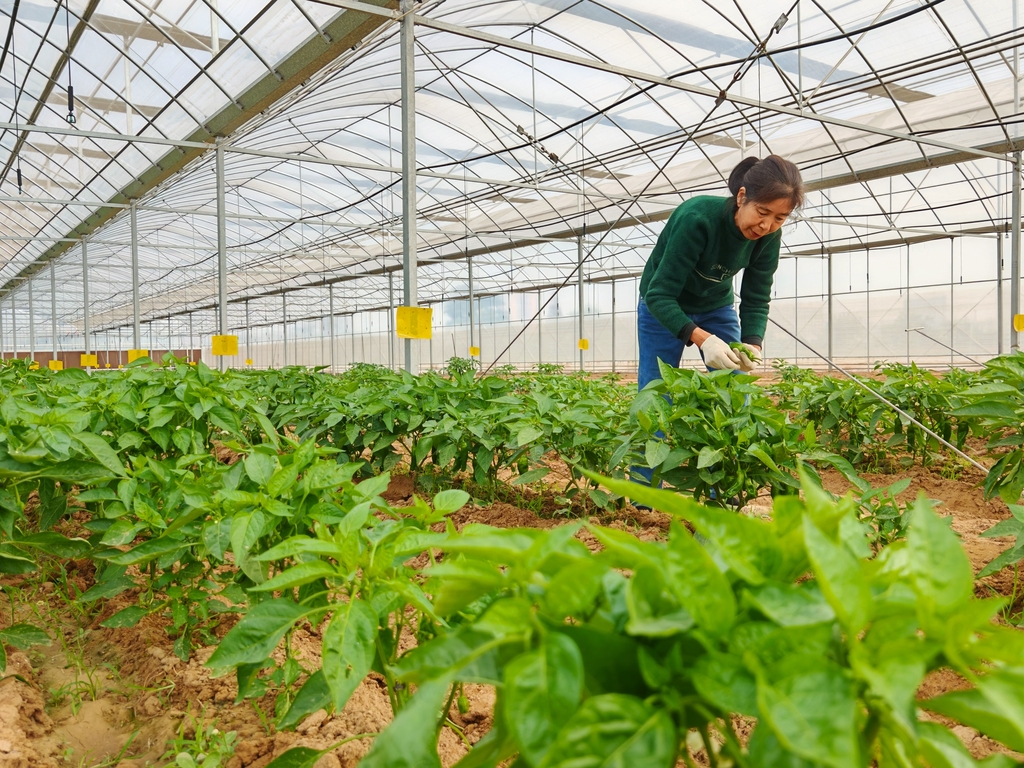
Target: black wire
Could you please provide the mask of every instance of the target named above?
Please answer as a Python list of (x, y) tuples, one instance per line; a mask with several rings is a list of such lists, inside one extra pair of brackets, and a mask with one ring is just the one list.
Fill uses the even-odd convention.
[[(20, 135), (20, 119), (18, 113), (18, 105), (20, 98), (20, 92), (18, 86), (17, 70), (16, 66), (17, 60), (14, 37), (15, 19), (19, 2), (16, 0), (4, 49), (4, 58), (9, 47), (12, 60), (12, 80), (15, 91), (15, 95), (13, 109), (15, 125), (15, 133)], [(16, 177), (19, 196), (23, 191), (23, 181), (19, 154), (16, 158)], [(3, 58), (0, 58), (0, 67), (2, 67)]]
[(67, 121), (72, 124), (75, 122), (74, 111), (74, 93), (72, 81), (72, 67), (73, 59), (71, 53), (71, 36), (70, 13), (69, 8), (70, 0), (65, 0), (67, 43), (67, 52), (68, 84), (67, 94), (68, 98), (68, 114)]

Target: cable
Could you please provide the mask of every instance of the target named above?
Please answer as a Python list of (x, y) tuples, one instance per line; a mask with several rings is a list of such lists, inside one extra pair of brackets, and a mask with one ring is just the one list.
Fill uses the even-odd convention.
[(72, 83), (72, 64), (73, 60), (71, 54), (71, 36), (70, 13), (69, 8), (70, 0), (65, 0), (66, 25), (67, 39), (67, 56), (68, 78), (67, 98), (68, 114), (65, 120), (70, 124), (75, 124), (76, 120), (74, 112), (74, 91)]
[(846, 376), (854, 383), (885, 404), (930, 435), (987, 475), (989, 469), (923, 424), (913, 416), (865, 384), (859, 379), (844, 369), (829, 358), (815, 350), (790, 331), (773, 319), (769, 317), (770, 322), (826, 363)]
[[(721, 89), (714, 104), (697, 125), (650, 178), (638, 194), (625, 204), (615, 222), (603, 232), (600, 238), (570, 272), (547, 300), (502, 351), (483, 372), (485, 376), (523, 335), (543, 311), (584, 265), (588, 261), (592, 258), (609, 233), (615, 229), (626, 216), (634, 205), (644, 196), (654, 181), (660, 177), (668, 166), (725, 100), (728, 90), (748, 71), (756, 53), (764, 50), (767, 43), (773, 35), (780, 31), (800, 0), (795, 0), (788, 12), (781, 15), (779, 19), (765, 37), (751, 52), (734, 74), (727, 85)], [(584, 214), (584, 227), (586, 219)]]
[[(20, 90), (18, 86), (17, 67), (17, 59), (15, 47), (14, 32), (14, 17), (12, 14), (12, 20), (4, 52), (6, 55), (7, 47), (10, 47), (12, 62), (12, 82), (15, 90), (15, 94), (13, 110), (15, 123), (15, 131), (16, 135), (20, 135), (20, 117), (18, 111), (18, 106), (23, 88)], [(16, 170), (16, 176), (18, 191), (19, 195), (23, 194), (23, 180), (19, 154), (15, 159), (17, 163)], [(18, 3), (16, 2), (14, 11), (17, 11)]]

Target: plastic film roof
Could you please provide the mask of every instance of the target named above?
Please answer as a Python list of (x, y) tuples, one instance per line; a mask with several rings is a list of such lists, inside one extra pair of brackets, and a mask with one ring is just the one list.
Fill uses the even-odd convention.
[[(466, 255), (473, 256), (479, 293), (557, 286), (577, 264), (577, 237), (583, 237), (587, 280), (638, 273), (667, 213), (692, 193), (726, 194), (724, 180), (741, 157), (774, 152), (795, 161), (813, 191), (784, 236), (784, 252), (797, 256), (944, 232), (995, 231), (1008, 221), (1011, 165), (1003, 159), (1016, 145), (1019, 115), (1014, 105), (1014, 49), (1022, 34), (1013, 17), (1013, 3), (984, 0), (783, 0), (606, 0), (441, 0), (416, 6), (416, 153), (421, 303), (467, 293)], [(283, 292), (289, 319), (323, 316), (332, 290), (337, 314), (388, 306), (390, 272), (396, 301), (401, 294), (401, 112), (398, 20), (361, 11), (356, 3), (297, 0), (69, 0), (0, 0), (0, 41), (14, 25), (0, 68), (0, 303), (25, 305), (26, 281), (33, 280), (36, 312), (49, 313), (49, 261), (53, 261), (57, 316), (62, 330), (82, 328), (82, 235), (89, 235), (90, 324), (94, 331), (132, 323), (130, 198), (136, 200), (142, 319), (176, 323), (217, 303), (215, 134), (225, 135), (226, 231), (232, 323), (248, 301), (251, 325), (281, 320)], [(76, 123), (67, 123), (67, 83), (74, 84)], [(195, 143), (197, 147), (130, 141), (132, 137)]]

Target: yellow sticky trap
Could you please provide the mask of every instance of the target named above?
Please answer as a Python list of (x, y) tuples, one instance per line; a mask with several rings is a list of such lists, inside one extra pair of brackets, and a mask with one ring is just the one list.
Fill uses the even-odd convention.
[(111, 363), (107, 362), (105, 366), (107, 369), (111, 368)]
[(245, 364), (250, 366), (253, 364), (253, 360), (248, 358), (247, 358), (245, 362)]
[(127, 355), (128, 363), (131, 363), (138, 359), (145, 358), (149, 356), (149, 350), (140, 349), (138, 350), (128, 350)]
[(471, 357), (480, 357), (480, 347), (476, 346), (470, 346), (469, 353)]
[(1013, 327), (1015, 331), (1020, 332), (1024, 332), (1024, 314), (1018, 314), (1013, 316)]
[(98, 367), (98, 359), (96, 354), (80, 354), (80, 366), (84, 368), (89, 367)]
[(237, 335), (214, 335), (212, 338), (212, 354), (215, 356), (234, 356), (238, 354), (238, 339)]
[(64, 364), (62, 360), (51, 359), (48, 363), (48, 369), (55, 371), (60, 371), (64, 369)]
[(589, 350), (589, 339), (583, 338), (578, 340), (578, 350)]
[(33, 360), (29, 365), (29, 369), (32, 370), (39, 370), (39, 363)]
[(426, 307), (419, 307), (399, 306), (396, 313), (396, 333), (399, 338), (416, 339), (432, 339), (432, 308)]

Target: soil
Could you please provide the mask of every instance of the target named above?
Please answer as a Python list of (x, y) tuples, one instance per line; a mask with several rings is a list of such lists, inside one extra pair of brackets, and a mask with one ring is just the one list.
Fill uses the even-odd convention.
[[(95, 573), (90, 561), (66, 562), (64, 571), (41, 584), (36, 576), (6, 578), (1, 584), (22, 595), (15, 620), (41, 624), (59, 632), (53, 644), (23, 652), (10, 648), (7, 676), (0, 680), (0, 768), (140, 768), (173, 764), (174, 744), (209, 737), (211, 727), (238, 737), (228, 768), (262, 768), (293, 745), (325, 749), (347, 738), (380, 732), (392, 719), (385, 681), (373, 674), (358, 687), (344, 710), (329, 716), (325, 710), (310, 715), (294, 732), (278, 733), (273, 730), (274, 694), (236, 704), (237, 685), (234, 676), (214, 678), (203, 665), (216, 646), (197, 648), (187, 663), (175, 657), (166, 619), (149, 615), (134, 628), (106, 629), (99, 623), (136, 599), (131, 590), (88, 610), (75, 600), (92, 585)], [(897, 473), (864, 475), (876, 488), (910, 477), (911, 485), (899, 498), (910, 501), (920, 493), (939, 502), (938, 513), (952, 515), (952, 528), (961, 536), (976, 572), (1011, 542), (980, 537), (980, 533), (1010, 514), (1004, 503), (982, 498), (980, 473), (965, 469), (958, 479), (942, 478), (937, 469), (917, 467)], [(659, 512), (638, 510), (631, 506), (605, 513), (592, 507), (567, 509), (554, 502), (554, 490), (535, 496), (525, 490), (508, 500), (468, 506), (451, 516), (457, 529), (474, 522), (503, 527), (553, 527), (582, 519), (630, 531), (646, 541), (665, 537), (670, 517)], [(465, 741), (451, 728), (444, 729), (438, 746), (443, 766), (453, 766), (490, 728), (495, 693), (486, 686), (466, 685), (470, 711), (461, 715), (454, 705), (449, 717), (462, 731)], [(322, 628), (308, 626), (295, 631), (291, 651), (307, 669), (319, 667)], [(353, 768), (370, 747), (371, 738), (357, 738), (323, 755), (315, 768)], [(918, 693), (921, 699), (967, 686), (967, 682), (950, 672), (931, 674)], [(384, 497), (397, 506), (409, 503), (416, 489), (413, 477), (396, 473)], [(977, 758), (1000, 751), (1000, 746), (971, 730), (956, 726), (955, 731)], [(1013, 593), (1013, 576), (1003, 572), (980, 581), (978, 596)], [(822, 482), (831, 492), (844, 493), (850, 485), (838, 472), (825, 471)], [(568, 469), (549, 456), (554, 486), (568, 479)], [(768, 512), (770, 498), (754, 499), (747, 513)], [(695, 744), (690, 747), (697, 765), (706, 765), (708, 759)], [(576, 535), (593, 550), (598, 544), (585, 530)], [(222, 638), (234, 621), (229, 614), (216, 634)], [(66, 534), (78, 522), (75, 513), (68, 517)], [(751, 722), (734, 724), (749, 736)], [(234, 459), (225, 449), (222, 461)]]

